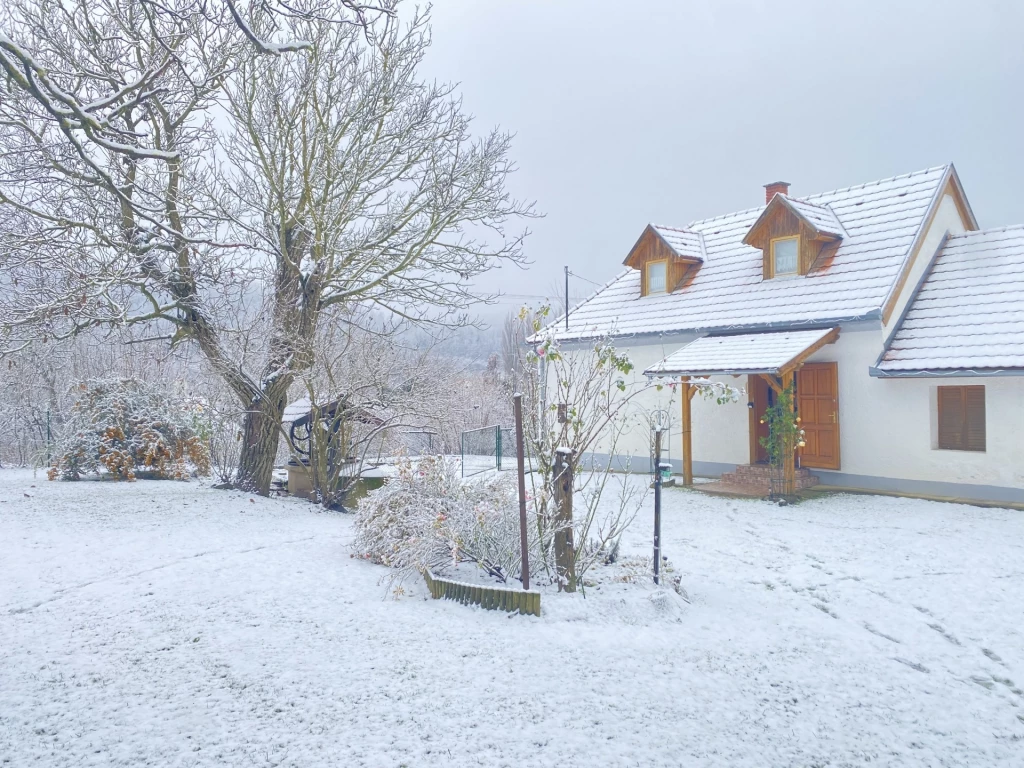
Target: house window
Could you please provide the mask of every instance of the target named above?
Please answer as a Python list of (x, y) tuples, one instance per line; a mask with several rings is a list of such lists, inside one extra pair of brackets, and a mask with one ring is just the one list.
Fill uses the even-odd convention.
[(774, 276), (796, 274), (798, 270), (799, 236), (775, 239), (771, 241), (772, 272)]
[(985, 386), (938, 386), (938, 445), (939, 449), (985, 452), (986, 446)]
[(650, 262), (646, 265), (647, 275), (647, 294), (666, 293), (666, 285), (667, 261), (657, 261), (655, 262)]

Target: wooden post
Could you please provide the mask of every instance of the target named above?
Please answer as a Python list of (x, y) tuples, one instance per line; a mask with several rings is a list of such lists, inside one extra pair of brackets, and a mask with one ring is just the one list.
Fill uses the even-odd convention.
[(520, 529), (521, 563), (521, 577), (524, 590), (529, 590), (529, 560), (527, 526), (525, 474), (524, 431), (523, 427), (522, 396), (519, 392), (514, 397), (514, 412), (517, 465)]
[(690, 378), (684, 375), (681, 380), (682, 412), (682, 468), (683, 484), (690, 487), (693, 483), (692, 452), (692, 423)]
[[(785, 446), (785, 452), (783, 457), (784, 495), (792, 495), (796, 493), (795, 468), (795, 446)], [(786, 415), (789, 419), (795, 418), (795, 393), (793, 389), (794, 374), (790, 370), (782, 375), (782, 390), (789, 393), (790, 399), (790, 413)]]
[(557, 510), (555, 522), (556, 528), (554, 539), (556, 574), (559, 580), (559, 591), (576, 592), (575, 559), (573, 536), (573, 451), (568, 448), (558, 448), (555, 453), (555, 463), (553, 472), (554, 494)]
[(661, 460), (662, 452), (661, 442), (662, 436), (662, 428), (659, 422), (655, 430), (654, 444), (655, 468), (654, 493), (654, 516), (653, 569), (654, 573), (653, 577), (655, 585), (660, 583), (661, 543), (661, 512), (662, 472)]

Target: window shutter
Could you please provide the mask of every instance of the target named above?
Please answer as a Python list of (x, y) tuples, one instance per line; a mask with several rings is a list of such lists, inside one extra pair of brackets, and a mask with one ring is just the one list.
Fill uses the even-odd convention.
[(938, 387), (938, 411), (939, 449), (961, 450), (963, 445), (965, 412), (963, 388), (959, 387)]
[(986, 451), (986, 445), (985, 386), (969, 386), (964, 388), (965, 392), (966, 422), (966, 450), (975, 451)]
[(985, 388), (982, 384), (973, 386), (938, 386), (938, 410), (939, 448), (943, 449), (984, 452), (986, 447)]

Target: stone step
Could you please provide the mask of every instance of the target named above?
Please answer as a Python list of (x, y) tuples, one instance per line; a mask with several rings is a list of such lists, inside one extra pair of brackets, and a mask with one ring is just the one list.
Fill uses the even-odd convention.
[[(770, 492), (773, 472), (772, 467), (765, 465), (739, 465), (734, 472), (724, 473), (719, 480), (725, 484), (759, 489), (766, 494)], [(801, 490), (812, 487), (820, 482), (807, 468), (798, 468), (795, 473), (795, 490)]]
[[(747, 477), (770, 477), (773, 471), (771, 467), (767, 465), (738, 465), (734, 474)], [(810, 470), (806, 468), (796, 468), (796, 475), (811, 475)]]

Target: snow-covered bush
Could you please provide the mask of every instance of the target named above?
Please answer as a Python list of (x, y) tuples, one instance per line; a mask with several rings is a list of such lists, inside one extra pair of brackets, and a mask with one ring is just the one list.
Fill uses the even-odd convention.
[(50, 479), (76, 480), (89, 473), (106, 473), (116, 479), (133, 480), (140, 474), (159, 478), (188, 479), (192, 474), (206, 475), (210, 472), (209, 421), (202, 404), (191, 398), (171, 396), (152, 385), (135, 380), (100, 381), (83, 382), (78, 388), (78, 396), (58, 439), (54, 460), (48, 472)]
[(517, 493), (514, 476), (510, 474), (491, 475), (463, 482), (457, 461), (442, 457), (432, 457), (413, 462), (406, 460), (399, 464), (398, 473), (381, 488), (361, 499), (356, 510), (357, 539), (355, 545), (361, 556), (394, 569), (399, 580), (428, 568), (437, 571), (462, 563), (473, 563), (499, 581), (505, 582), (519, 577), (521, 563)]

